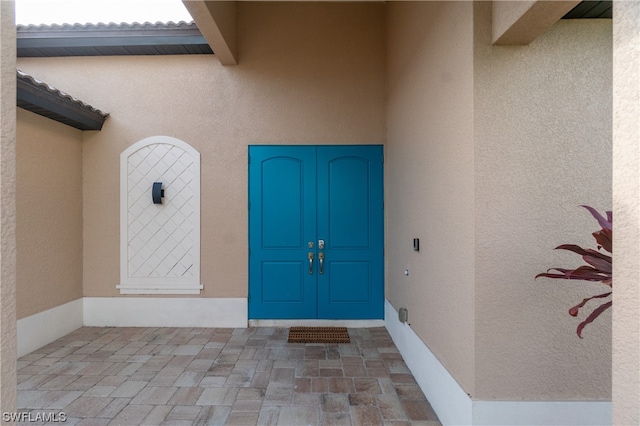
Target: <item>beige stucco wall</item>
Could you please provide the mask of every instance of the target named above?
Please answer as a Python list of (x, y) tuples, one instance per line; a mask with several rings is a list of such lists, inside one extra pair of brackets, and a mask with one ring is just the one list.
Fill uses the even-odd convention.
[(490, 47), (490, 4), (477, 3), (474, 63), (475, 191), (475, 392), (473, 396), (484, 399), (609, 399), (611, 386), (611, 311), (607, 312), (584, 330), (582, 340), (575, 335), (575, 328), (590, 310), (585, 311), (576, 319), (567, 314), (568, 309), (590, 295), (607, 292), (603, 284), (533, 278), (553, 266), (576, 267), (583, 262), (577, 255), (552, 250), (559, 244), (570, 243), (596, 248), (591, 233), (599, 229), (597, 222), (579, 204), (590, 205), (602, 212), (612, 209), (611, 102), (612, 101), (611, 20), (563, 20), (526, 47)]
[(381, 144), (385, 141), (384, 104), (384, 6), (380, 4), (264, 3), (241, 2), (238, 6), (238, 48), (241, 64), (226, 69), (212, 56), (57, 58), (47, 59), (18, 59), (20, 68), (111, 114), (101, 132), (85, 133), (83, 138), (84, 260), (84, 296), (119, 296), (115, 287), (119, 282), (119, 155), (128, 146), (148, 136), (167, 135), (186, 141), (201, 153), (201, 248), (203, 297), (247, 297), (247, 245), (247, 145), (252, 144)]
[[(579, 265), (577, 257), (552, 250), (562, 242), (593, 246), (590, 235), (598, 226), (578, 205), (587, 203), (603, 211), (611, 208), (611, 21), (562, 21), (527, 47), (491, 47), (491, 8), (489, 3), (454, 2), (396, 2), (388, 4), (388, 83), (386, 167), (387, 261), (387, 297), (396, 308), (408, 307), (411, 326), (471, 397), (482, 399), (609, 399), (611, 377), (610, 312), (585, 330), (583, 341), (574, 334), (579, 321), (566, 314), (569, 308), (595, 291), (606, 290), (602, 285), (532, 279), (551, 266)], [(421, 252), (413, 253), (411, 242), (414, 237), (421, 238)]]
[[(467, 392), (473, 393), (474, 385), (474, 225), (473, 194), (474, 176), (473, 123), (473, 8), (471, 2), (388, 2), (387, 76), (388, 82), (386, 168), (386, 295), (395, 308), (406, 307), (409, 313), (409, 324)], [(420, 252), (412, 251), (412, 238), (420, 238)], [(404, 269), (409, 269), (409, 276), (405, 276)]]
[(17, 110), (16, 181), (17, 192), (16, 209), (17, 289), (17, 315), (18, 319), (82, 298), (82, 131), (21, 109)]
[(613, 89), (614, 103), (613, 144), (613, 199), (615, 219), (615, 233), (614, 248), (616, 255), (614, 266), (613, 345), (613, 425), (640, 425), (640, 149), (640, 67), (640, 2), (617, 2), (614, 9), (614, 80)]
[(16, 411), (16, 349), (16, 300), (15, 293), (16, 287), (15, 222), (16, 205), (15, 200), (15, 166), (16, 118), (15, 93), (16, 89), (15, 58), (16, 46), (14, 0), (0, 2), (0, 174), (0, 331), (0, 409), (4, 412)]

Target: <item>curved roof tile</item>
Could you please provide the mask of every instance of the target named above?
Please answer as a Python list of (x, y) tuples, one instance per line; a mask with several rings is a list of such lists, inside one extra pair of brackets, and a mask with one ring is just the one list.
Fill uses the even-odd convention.
[(22, 71), (17, 70), (17, 106), (35, 113), (81, 130), (100, 130), (109, 114), (104, 112), (41, 81)]
[(190, 54), (212, 54), (213, 52), (194, 22), (181, 22), (109, 23), (20, 25), (16, 27), (18, 57), (94, 56), (131, 55), (167, 55)]
[(125, 23), (127, 22), (116, 23), (112, 22), (106, 23), (101, 22), (97, 23), (84, 23), (42, 24), (37, 25), (33, 24), (23, 25), (17, 25), (16, 28), (18, 32), (31, 31), (35, 31), (39, 32), (46, 31), (58, 31), (73, 30), (84, 31), (88, 30), (92, 31), (106, 29), (111, 30), (134, 29), (170, 29), (174, 28), (185, 29), (198, 29), (194, 21), (164, 22), (159, 21), (154, 23), (148, 22), (139, 22)]
[(17, 70), (17, 76), (19, 80), (29, 80), (30, 84), (44, 88), (47, 91), (56, 96), (67, 99), (68, 101), (76, 104), (83, 108), (87, 109), (100, 115), (106, 118), (109, 114), (102, 111), (72, 96), (62, 91), (51, 86), (45, 82), (41, 81), (26, 73), (20, 70)]

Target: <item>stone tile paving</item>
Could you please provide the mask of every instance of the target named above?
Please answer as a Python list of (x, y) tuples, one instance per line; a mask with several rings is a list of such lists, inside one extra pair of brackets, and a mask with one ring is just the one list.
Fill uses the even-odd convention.
[(219, 328), (136, 328), (84, 327), (18, 360), (18, 410), (29, 413), (36, 421), (51, 413), (64, 413), (67, 425), (200, 425), (217, 424), (240, 425), (441, 425), (384, 327), (349, 329), (351, 344), (290, 344), (286, 342), (288, 328), (223, 329)]

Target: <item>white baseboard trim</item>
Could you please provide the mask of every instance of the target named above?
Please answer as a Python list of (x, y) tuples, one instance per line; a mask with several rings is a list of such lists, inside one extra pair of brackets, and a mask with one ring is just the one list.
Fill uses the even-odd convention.
[(17, 337), (17, 356), (20, 357), (36, 350), (74, 331), (83, 326), (83, 299), (81, 298), (73, 301), (21, 319), (17, 321), (16, 327)]
[(471, 425), (473, 405), (471, 399), (423, 342), (415, 333), (407, 323), (401, 323), (398, 318), (398, 313), (388, 300), (385, 300), (385, 311), (386, 327), (394, 342), (423, 392), (435, 411), (443, 425)]
[(612, 405), (610, 401), (473, 401), (473, 425), (520, 426), (536, 425), (579, 426), (607, 426), (612, 424)]
[(247, 327), (248, 309), (246, 298), (163, 298), (115, 297), (84, 297), (84, 326), (148, 327), (224, 327), (243, 328)]
[(249, 320), (249, 327), (288, 327), (297, 326), (330, 327), (366, 328), (375, 327), (385, 327), (385, 320), (331, 320), (313, 319), (291, 320), (261, 320)]
[(443, 425), (538, 425), (589, 426), (612, 425), (612, 406), (610, 401), (485, 401), (472, 399), (462, 388), (424, 343), (407, 324), (400, 323), (396, 309), (386, 299), (385, 304), (385, 316), (386, 326), (393, 340), (415, 378)]

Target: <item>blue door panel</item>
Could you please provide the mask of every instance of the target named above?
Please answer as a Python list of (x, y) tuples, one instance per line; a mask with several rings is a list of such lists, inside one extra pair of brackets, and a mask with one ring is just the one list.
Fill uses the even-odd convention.
[(252, 146), (250, 150), (249, 171), (249, 284), (249, 317), (253, 319), (292, 319), (317, 317), (317, 300), (315, 276), (308, 274), (306, 262), (308, 252), (306, 238), (315, 233), (316, 212), (315, 189), (311, 186), (315, 185), (315, 152), (314, 148)]
[(318, 151), (317, 169), (318, 181), (318, 238), (326, 240), (325, 259), (325, 273), (318, 276), (318, 314), (320, 318), (363, 319), (380, 319), (384, 318), (383, 203), (383, 155), (382, 146), (319, 146)]
[(262, 228), (262, 239), (261, 243), (263, 248), (302, 248), (304, 235), (304, 177), (304, 164), (299, 159), (288, 157), (277, 157), (266, 160), (262, 163), (262, 185), (260, 189), (262, 193), (262, 223), (270, 225)]
[(329, 294), (329, 304), (344, 303), (367, 303), (371, 302), (372, 295), (370, 285), (369, 287), (370, 273), (369, 262), (345, 262), (333, 261), (331, 264), (330, 273), (336, 277), (328, 276), (326, 280), (330, 283)]
[(369, 214), (370, 207), (369, 198), (369, 163), (362, 158), (350, 157), (340, 157), (328, 163), (328, 171), (327, 194), (329, 198), (327, 207), (328, 211), (328, 227), (329, 233), (326, 237), (331, 248), (369, 248), (370, 225)]
[(303, 271), (304, 265), (300, 262), (281, 262), (265, 261), (262, 265), (262, 278), (265, 282), (274, 283), (276, 285), (263, 286), (262, 290), (262, 303), (286, 302), (291, 303), (304, 303), (304, 280)]
[[(253, 319), (382, 319), (384, 298), (383, 242), (383, 152), (381, 146), (253, 146), (249, 147), (249, 243), (250, 247), (249, 268), (249, 316)], [(324, 249), (318, 246), (318, 240), (325, 240)]]

